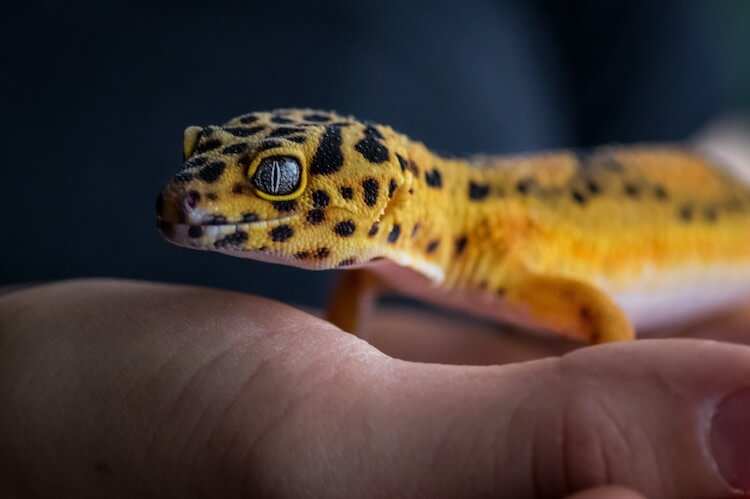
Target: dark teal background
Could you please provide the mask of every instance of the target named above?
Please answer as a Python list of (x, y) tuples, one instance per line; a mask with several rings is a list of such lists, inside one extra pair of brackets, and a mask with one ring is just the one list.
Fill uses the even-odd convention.
[(70, 2), (5, 6), (0, 20), (3, 177), (0, 283), (100, 275), (193, 283), (244, 290), (295, 302), (321, 304), (331, 273), (313, 273), (181, 249), (164, 243), (155, 230), (153, 203), (160, 186), (180, 165), (182, 130), (189, 124), (216, 124), (242, 112), (292, 106), (320, 107), (385, 122), (440, 151), (503, 153), (614, 142), (677, 140), (697, 130), (715, 115), (748, 103), (749, 20), (747, 2), (649, 1), (450, 1), (185, 2)]

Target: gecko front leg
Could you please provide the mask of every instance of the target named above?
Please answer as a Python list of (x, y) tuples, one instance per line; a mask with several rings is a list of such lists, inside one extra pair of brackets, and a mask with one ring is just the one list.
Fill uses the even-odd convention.
[(345, 270), (335, 285), (329, 301), (325, 316), (327, 320), (346, 332), (361, 336), (364, 324), (372, 317), (377, 301), (378, 296), (384, 292), (385, 286), (381, 279), (374, 272), (364, 269)]

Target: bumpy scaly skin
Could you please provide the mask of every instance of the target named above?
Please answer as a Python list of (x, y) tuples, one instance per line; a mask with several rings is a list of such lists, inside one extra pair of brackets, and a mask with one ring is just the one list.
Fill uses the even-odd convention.
[[(517, 157), (477, 157), (464, 160), (443, 158), (387, 127), (327, 112), (291, 109), (243, 115), (219, 127), (189, 128), (185, 136), (185, 165), (162, 191), (157, 204), (162, 234), (177, 244), (309, 268), (358, 267), (345, 280), (345, 289), (335, 292), (330, 318), (348, 330), (356, 328), (363, 312), (358, 305), (373, 291), (388, 288), (429, 301), (594, 342), (631, 338), (633, 322), (651, 324), (637, 313), (641, 301), (653, 303), (688, 284), (712, 283), (730, 274), (739, 283), (750, 282), (750, 193), (744, 185), (712, 166), (707, 160), (677, 147), (604, 147), (584, 155), (564, 152)], [(294, 157), (303, 169), (299, 192), (277, 197), (262, 194), (251, 180), (262, 158)], [(737, 297), (732, 293), (712, 301), (711, 306), (723, 305)]]

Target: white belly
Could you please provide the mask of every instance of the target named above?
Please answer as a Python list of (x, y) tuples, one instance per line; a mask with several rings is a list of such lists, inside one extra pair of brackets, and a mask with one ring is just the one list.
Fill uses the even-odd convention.
[[(624, 311), (635, 327), (641, 331), (675, 325), (689, 321), (745, 300), (750, 301), (750, 266), (743, 268), (727, 265), (708, 268), (699, 266), (669, 273), (646, 272), (642, 277), (632, 280), (626, 287), (616, 286), (604, 279), (594, 284), (609, 295)], [(468, 313), (511, 323), (524, 324), (524, 315), (508, 309), (502, 298), (495, 294), (478, 291), (458, 291), (446, 289), (420, 273), (390, 262), (385, 261), (371, 267), (397, 292), (442, 307), (461, 310)]]

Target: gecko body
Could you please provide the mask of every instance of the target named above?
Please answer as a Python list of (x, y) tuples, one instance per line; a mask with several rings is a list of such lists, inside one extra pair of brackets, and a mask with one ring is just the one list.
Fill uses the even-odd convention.
[(685, 321), (750, 296), (750, 188), (699, 155), (679, 146), (612, 146), (581, 153), (563, 151), (516, 156), (477, 156), (466, 159), (445, 158), (388, 127), (329, 112), (299, 109), (244, 114), (221, 126), (191, 127), (185, 131), (184, 166), (163, 189), (157, 202), (160, 230), (167, 239), (179, 245), (311, 269), (342, 268), (346, 271), (329, 307), (329, 319), (347, 331), (356, 331), (379, 293), (397, 292), (431, 303), (535, 329), (542, 329), (594, 343), (632, 338), (635, 328), (646, 329)]

